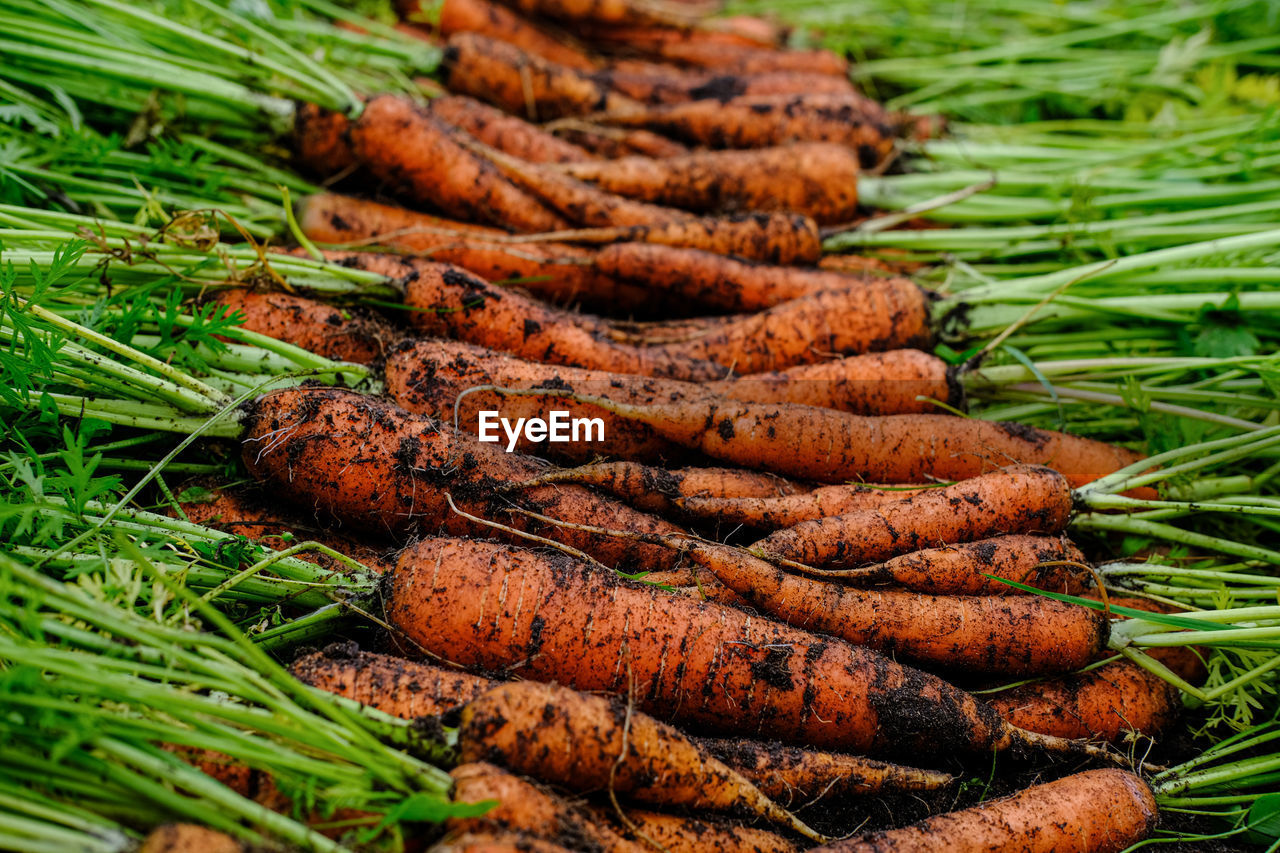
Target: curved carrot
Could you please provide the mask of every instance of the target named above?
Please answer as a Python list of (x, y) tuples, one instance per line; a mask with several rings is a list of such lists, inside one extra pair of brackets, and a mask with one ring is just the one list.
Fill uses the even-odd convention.
[(368, 365), (382, 360), (389, 348), (403, 337), (387, 320), (367, 309), (356, 307), (336, 307), (317, 300), (285, 293), (231, 289), (216, 292), (209, 297), (206, 304), (218, 305), (220, 315), (240, 314), (243, 318), (241, 327), (297, 346), (328, 358)]
[(871, 509), (805, 521), (773, 533), (751, 546), (752, 552), (767, 559), (783, 559), (815, 566), (846, 567), (876, 561), (932, 546), (977, 540), (1008, 533), (1056, 534), (1064, 531), (1072, 513), (1073, 501), (1070, 485), (1060, 473), (1040, 465), (1011, 466)]
[(526, 52), (568, 67), (589, 71), (595, 67), (595, 63), (586, 53), (549, 34), (545, 28), (534, 23), (506, 6), (484, 0), (442, 0), (436, 8), (431, 8), (421, 0), (403, 0), (398, 4), (401, 16), (412, 20), (434, 21), (441, 35), (447, 38), (457, 33), (475, 33), (513, 45)]
[(565, 221), (505, 179), (491, 164), (460, 145), (455, 132), (435, 119), (424, 109), (403, 98), (388, 95), (372, 98), (348, 133), (356, 158), (393, 192), (416, 203), (432, 205), (449, 214), (524, 231), (549, 231), (564, 227)]
[(515, 116), (509, 114), (469, 97), (458, 95), (448, 95), (432, 99), (427, 106), (431, 114), (491, 147), (526, 161), (541, 163), (566, 163), (585, 162), (595, 159), (591, 153)]
[[(358, 527), (399, 536), (443, 529), (490, 536), (493, 532), (450, 511), (446, 493), (469, 514), (519, 527), (529, 526), (509, 512), (513, 502), (503, 491), (504, 485), (528, 480), (543, 469), (539, 462), (478, 441), (434, 419), (412, 415), (385, 401), (337, 388), (306, 387), (271, 392), (247, 404), (243, 417), (245, 428), (241, 455), (250, 474), (288, 499)], [(676, 532), (676, 527), (581, 487), (561, 486), (522, 492), (514, 503), (563, 521), (608, 524), (625, 529)], [(672, 565), (669, 548), (637, 548), (614, 538), (579, 534), (555, 527), (544, 529), (534, 529), (589, 553), (610, 565), (660, 569)]]
[(1003, 850), (1031, 853), (1116, 853), (1147, 837), (1157, 822), (1157, 806), (1149, 788), (1139, 777), (1117, 768), (1087, 771), (1029, 788), (1017, 794), (965, 810), (932, 817), (908, 827), (869, 834), (813, 849), (812, 853), (923, 853), (944, 849), (956, 853)]
[(361, 651), (352, 644), (334, 643), (319, 652), (297, 659), (290, 667), (291, 674), (304, 683), (404, 719), (438, 716), (469, 702), (493, 685), (490, 679), (429, 664)]
[(564, 556), (460, 539), (428, 539), (404, 552), (387, 588), (384, 610), (389, 621), (428, 651), (466, 666), (509, 670), (512, 675), (561, 683), (581, 691), (601, 691), (633, 697), (637, 708), (675, 722), (712, 728), (726, 735), (767, 733), (782, 740), (851, 751), (920, 749), (988, 752), (1019, 744), (1038, 749), (1087, 752), (1088, 746), (1016, 730), (971, 696), (937, 678), (895, 663), (875, 652), (792, 628), (739, 610), (672, 595), (656, 587), (629, 583)]
[(744, 777), (704, 751), (676, 729), (641, 712), (630, 711), (622, 699), (581, 693), (564, 687), (525, 681), (497, 685), (472, 701), (463, 710), (458, 732), (460, 758), (464, 761), (489, 761), (577, 791), (606, 790), (643, 802), (716, 811), (743, 811), (812, 838), (822, 838), (767, 797)]
[(1162, 679), (1127, 660), (1118, 660), (1086, 672), (1034, 682), (988, 696), (988, 702), (1002, 717), (1022, 728), (1068, 738), (1098, 738), (1114, 742), (1131, 730), (1151, 737), (1160, 733), (1176, 719), (1179, 708), (1178, 691)]

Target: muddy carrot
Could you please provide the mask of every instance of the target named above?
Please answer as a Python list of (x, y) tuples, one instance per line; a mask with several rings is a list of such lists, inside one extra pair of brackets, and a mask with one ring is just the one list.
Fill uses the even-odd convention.
[(590, 37), (602, 44), (623, 46), (648, 56), (683, 65), (732, 73), (754, 73), (774, 71), (790, 71), (820, 74), (843, 78), (848, 75), (848, 61), (830, 50), (778, 50), (760, 42), (758, 27), (754, 38), (731, 26), (721, 28), (597, 27), (588, 30)]
[(641, 129), (626, 129), (601, 126), (569, 119), (561, 119), (548, 125), (548, 129), (572, 143), (586, 149), (596, 156), (608, 159), (638, 155), (653, 157), (666, 157), (679, 156), (689, 152), (687, 147), (664, 136)]
[(178, 823), (167, 823), (153, 829), (145, 838), (137, 849), (137, 853), (193, 853), (198, 850), (204, 853), (241, 853), (244, 849), (240, 842), (231, 836), (199, 825)]
[(491, 164), (460, 145), (454, 132), (412, 102), (395, 96), (381, 96), (370, 100), (348, 134), (357, 159), (393, 192), (413, 202), (434, 206), (450, 215), (486, 222), (522, 231), (549, 231), (564, 227), (565, 221), (505, 179)]
[(447, 38), (457, 33), (475, 33), (513, 45), (526, 52), (565, 66), (590, 71), (596, 65), (587, 54), (566, 42), (549, 34), (546, 28), (536, 24), (506, 6), (484, 0), (442, 0), (439, 4), (417, 0), (402, 0), (398, 4), (400, 13), (406, 20), (433, 23), (441, 35)]
[(344, 115), (309, 104), (302, 104), (296, 111), (293, 133), (296, 161), (307, 170), (323, 179), (330, 179), (352, 172), (358, 165), (356, 156), (348, 138), (351, 123)]
[(391, 656), (360, 651), (353, 643), (335, 643), (320, 651), (296, 660), (290, 667), (290, 672), (301, 681), (314, 687), (375, 708), (388, 714), (407, 719), (441, 715), (470, 701), (494, 685), (490, 679), (429, 664)]
[(620, 833), (643, 845), (647, 851), (654, 851), (654, 843), (669, 853), (797, 853), (801, 848), (791, 841), (761, 828), (697, 817), (680, 816), (636, 809), (625, 809), (624, 814), (629, 826), (622, 826), (617, 813), (597, 808), (596, 813), (600, 822), (614, 821)]
[(595, 73), (596, 79), (605, 82), (615, 91), (646, 104), (664, 104), (706, 100), (727, 101), (736, 97), (813, 94), (855, 94), (856, 90), (847, 78), (822, 74), (783, 70), (729, 74), (698, 70), (687, 70), (660, 63), (631, 62), (625, 67), (613, 66)]
[(428, 849), (428, 853), (578, 853), (575, 847), (564, 847), (552, 842), (525, 833), (484, 831), (482, 832), (468, 832), (457, 835), (451, 835)]
[(549, 17), (576, 24), (641, 25), (653, 24), (677, 27), (691, 26), (701, 18), (694, 4), (677, 2), (669, 0), (512, 0), (512, 5), (527, 15), (534, 17)]
[(400, 340), (402, 334), (384, 318), (367, 309), (358, 307), (336, 307), (317, 300), (285, 293), (231, 289), (214, 293), (205, 303), (219, 306), (218, 314), (229, 316), (238, 313), (244, 318), (241, 327), (300, 347), (328, 358), (368, 365), (381, 360), (389, 347)]
[(958, 812), (935, 816), (908, 827), (859, 836), (814, 849), (813, 853), (918, 853), (943, 849), (960, 853), (997, 850), (1022, 851), (1029, 853), (1116, 853), (1147, 837), (1157, 823), (1157, 806), (1148, 786), (1139, 777), (1118, 769), (1089, 770), (1048, 783), (1033, 786), (1017, 794)]
[(466, 96), (449, 95), (432, 99), (427, 106), (431, 114), (488, 145), (513, 156), (530, 162), (545, 163), (570, 163), (590, 161), (595, 158), (591, 153), (517, 117)]
[(610, 790), (629, 799), (666, 806), (751, 814), (811, 838), (821, 838), (802, 822), (768, 798), (740, 774), (707, 753), (674, 727), (630, 708), (621, 698), (592, 695), (553, 685), (526, 681), (497, 685), (464, 707), (458, 731), (459, 755), (463, 761), (488, 761), (577, 791)]

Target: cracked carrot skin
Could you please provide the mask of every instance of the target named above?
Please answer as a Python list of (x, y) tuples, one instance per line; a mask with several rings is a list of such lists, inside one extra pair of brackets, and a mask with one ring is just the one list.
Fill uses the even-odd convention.
[(388, 585), (385, 610), (388, 620), (429, 651), (466, 666), (508, 670), (514, 676), (560, 683), (581, 690), (633, 696), (637, 708), (678, 724), (711, 728), (725, 735), (768, 735), (785, 741), (855, 752), (920, 749), (987, 752), (1021, 743), (1051, 745), (1011, 727), (978, 700), (938, 678), (894, 662), (876, 652), (812, 634), (732, 608), (672, 595), (655, 587), (626, 582), (560, 554), (530, 551), (471, 540), (430, 538), (405, 551)]
[(987, 701), (1002, 717), (1021, 728), (1068, 738), (1096, 738), (1116, 742), (1132, 731), (1153, 737), (1160, 734), (1177, 718), (1180, 707), (1179, 694), (1176, 688), (1130, 661), (1121, 659), (1089, 671), (1034, 682), (990, 695)]
[(544, 27), (538, 25), (506, 6), (482, 0), (444, 0), (433, 10), (421, 0), (401, 0), (397, 4), (402, 17), (412, 20), (434, 21), (439, 33), (446, 38), (458, 33), (475, 33), (513, 45), (524, 51), (565, 66), (582, 70), (592, 70), (596, 64), (586, 53), (550, 35)]
[(415, 203), (433, 206), (450, 215), (493, 224), (520, 231), (552, 231), (568, 226), (564, 220), (507, 180), (492, 165), (457, 142), (456, 131), (439, 122), (425, 109), (404, 98), (388, 95), (372, 98), (347, 133), (357, 160), (397, 195)]
[(785, 559), (813, 566), (850, 567), (940, 545), (969, 542), (1009, 533), (1057, 534), (1064, 531), (1072, 513), (1073, 499), (1070, 483), (1060, 473), (1044, 466), (1015, 465), (865, 510), (806, 521), (778, 530), (751, 546), (752, 552), (767, 559)]
[[(787, 146), (744, 150), (695, 152), (685, 156), (662, 159), (635, 157), (607, 161), (563, 163), (556, 169), (569, 176), (589, 182), (603, 190), (626, 197), (703, 213), (755, 211), (793, 212), (809, 216), (820, 224), (845, 222), (856, 216), (859, 163), (851, 148), (831, 143), (799, 143)], [(840, 280), (840, 274), (810, 272), (809, 278)]]
[(584, 115), (600, 111), (627, 112), (644, 107), (641, 103), (616, 92), (587, 72), (552, 61), (508, 43), (471, 32), (456, 32), (448, 38), (442, 61), (445, 86), (454, 93), (471, 96), (533, 121), (544, 121), (565, 116)]
[(350, 643), (334, 643), (322, 650), (298, 659), (288, 668), (294, 677), (309, 685), (404, 719), (438, 716), (467, 703), (493, 686), (496, 682), (487, 678), (422, 662), (408, 660), (392, 656), (361, 651)]
[(942, 848), (957, 853), (976, 853), (996, 850), (1023, 853), (1117, 853), (1149, 836), (1157, 823), (1158, 811), (1154, 797), (1143, 779), (1118, 768), (1085, 771), (1048, 783), (1033, 786), (1013, 795), (958, 812), (935, 816), (908, 827), (863, 835), (816, 848), (810, 853), (931, 853)]
[[(514, 501), (502, 492), (505, 485), (526, 481), (545, 469), (545, 463), (483, 443), (432, 418), (413, 415), (387, 401), (332, 387), (302, 387), (267, 393), (244, 406), (242, 456), (250, 475), (285, 499), (359, 528), (403, 538), (443, 529), (474, 535), (493, 535), (492, 529), (464, 519), (448, 508), (447, 493), (465, 512), (519, 529), (528, 529), (585, 551), (611, 567), (669, 568), (675, 558), (668, 548), (641, 546), (608, 537), (537, 525), (509, 512)], [(678, 527), (581, 487), (563, 485), (521, 492), (514, 504), (553, 518), (614, 529), (678, 532)]]

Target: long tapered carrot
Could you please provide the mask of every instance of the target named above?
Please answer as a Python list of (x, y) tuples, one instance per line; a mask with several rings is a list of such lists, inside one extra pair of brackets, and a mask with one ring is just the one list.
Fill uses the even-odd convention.
[(859, 836), (814, 849), (813, 853), (923, 853), (944, 849), (957, 853), (978, 853), (982, 851), (1019, 851), (1023, 853), (1116, 853), (1147, 837), (1157, 823), (1157, 806), (1149, 788), (1138, 776), (1118, 769), (1089, 770), (1048, 783), (1035, 785), (1015, 795), (957, 812), (932, 817), (908, 827)]
[(680, 64), (726, 72), (748, 73), (774, 71), (795, 71), (821, 74), (844, 78), (848, 72), (848, 62), (830, 50), (776, 50), (733, 29), (638, 27), (594, 27), (587, 31), (590, 37), (602, 44), (622, 46), (645, 55)]
[(303, 348), (328, 358), (368, 365), (382, 360), (388, 348), (404, 337), (390, 322), (370, 310), (358, 307), (336, 307), (316, 300), (290, 294), (236, 288), (213, 293), (205, 303), (218, 306), (219, 315), (231, 316), (238, 312), (243, 319), (241, 327)]
[(1124, 448), (1065, 434), (1031, 428), (1021, 424), (993, 422), (942, 415), (895, 415), (864, 417), (829, 409), (789, 404), (762, 405), (711, 398), (672, 405), (654, 404), (642, 406), (565, 393), (569, 397), (650, 426), (656, 434), (720, 460), (747, 467), (766, 468), (782, 475), (824, 482), (922, 483), (930, 479), (967, 479), (1011, 462), (1052, 466), (1077, 487), (1139, 460), (1141, 456)]
[(638, 309), (654, 303), (651, 293), (643, 286), (620, 282), (599, 273), (591, 266), (592, 252), (577, 246), (555, 243), (514, 245), (501, 240), (505, 232), (343, 195), (319, 193), (299, 202), (298, 219), (305, 235), (315, 243), (377, 245), (464, 268), (489, 281), (517, 287), (554, 302), (585, 302), (598, 306), (625, 310)]
[[(241, 453), (249, 473), (285, 498), (353, 526), (398, 536), (443, 529), (490, 536), (494, 531), (451, 512), (446, 493), (469, 514), (522, 527), (520, 517), (510, 517), (511, 497), (501, 493), (504, 485), (529, 479), (544, 468), (536, 461), (478, 441), (434, 419), (415, 416), (387, 402), (342, 389), (308, 387), (271, 392), (249, 403), (244, 413), (245, 434)], [(679, 528), (589, 490), (571, 485), (522, 492), (515, 503), (561, 520), (593, 519), (627, 529), (673, 532)], [(673, 559), (668, 548), (635, 548), (610, 537), (586, 536), (554, 527), (542, 530), (548, 536), (584, 550), (609, 565), (669, 568)]]
[(508, 43), (470, 32), (458, 32), (449, 37), (443, 58), (445, 86), (451, 91), (483, 100), (514, 114), (538, 121), (602, 111), (625, 113), (641, 109), (644, 105), (617, 92), (584, 71), (548, 60)]
[(599, 822), (616, 822), (619, 832), (641, 844), (650, 852), (657, 845), (668, 853), (797, 853), (801, 848), (790, 840), (761, 828), (714, 820), (708, 817), (689, 817), (636, 809), (624, 809), (626, 825), (622, 825), (617, 813), (596, 808)]
[(739, 377), (735, 383), (723, 382), (711, 387), (735, 399), (751, 399), (808, 405), (865, 415), (937, 413), (937, 401), (958, 409), (964, 406), (964, 388), (957, 378), (955, 370), (941, 359), (916, 349), (894, 349), (884, 352), (865, 353), (772, 371), (761, 372)]
[(562, 40), (550, 35), (544, 27), (538, 25), (504, 5), (482, 0), (443, 0), (437, 4), (420, 0), (401, 0), (397, 3), (401, 16), (409, 20), (433, 23), (440, 34), (447, 38), (456, 33), (475, 33), (514, 45), (522, 50), (568, 67), (591, 71), (596, 65), (587, 54)]
[(778, 802), (797, 806), (808, 805), (820, 799), (836, 801), (852, 797), (901, 792), (920, 792), (944, 789), (957, 780), (947, 773), (888, 763), (860, 756), (809, 749), (781, 743), (756, 741), (740, 738), (702, 738), (697, 742), (728, 765), (746, 776), (762, 791)]
[(600, 126), (573, 120), (560, 120), (547, 126), (554, 133), (602, 158), (609, 159), (639, 155), (653, 157), (665, 157), (680, 156), (690, 152), (687, 147), (667, 137), (642, 129), (628, 129)]
[(661, 63), (646, 63), (633, 61), (622, 67), (615, 65), (595, 73), (596, 79), (606, 82), (614, 90), (633, 99), (649, 104), (677, 103), (698, 100), (727, 100), (744, 96), (816, 94), (854, 94), (856, 90), (847, 78), (799, 71), (781, 70), (741, 73), (718, 73), (701, 70), (688, 70)]
[(768, 798), (739, 773), (705, 752), (675, 728), (634, 709), (617, 697), (596, 696), (553, 685), (524, 681), (497, 685), (465, 706), (458, 731), (459, 753), (463, 761), (488, 761), (578, 791), (609, 790), (634, 800), (668, 806), (748, 813), (812, 838), (820, 837), (802, 822)]
[(617, 231), (622, 239), (701, 249), (779, 264), (815, 262), (822, 253), (817, 224), (810, 218), (794, 214), (754, 213), (712, 218), (695, 216), (683, 211), (632, 200), (601, 191), (584, 182), (559, 174), (548, 167), (524, 162), (490, 148), (482, 152), (503, 174), (579, 226)]
[(1128, 660), (1118, 660), (1089, 671), (1034, 682), (988, 696), (988, 701), (1003, 717), (1019, 727), (1068, 738), (1099, 738), (1115, 742), (1130, 730), (1150, 736), (1160, 735), (1176, 718), (1179, 705), (1177, 689)]
[(816, 566), (850, 567), (929, 547), (983, 539), (996, 535), (1012, 533), (1058, 534), (1064, 531), (1072, 513), (1073, 499), (1069, 481), (1056, 471), (1043, 466), (1017, 465), (967, 479), (943, 488), (927, 490), (899, 501), (842, 515), (812, 519), (772, 533), (752, 546), (752, 552), (767, 558), (779, 558)]
[(775, 95), (771, 96), (745, 96), (721, 102), (713, 99), (605, 112), (593, 117), (601, 123), (652, 130), (692, 144), (716, 148), (753, 148), (777, 146), (799, 141), (839, 143), (856, 150), (864, 167), (874, 167), (893, 151), (896, 123), (879, 105), (861, 96), (837, 95)]
[(517, 117), (466, 96), (450, 95), (432, 99), (428, 105), (431, 114), (496, 149), (529, 162), (548, 163), (566, 163), (585, 162), (595, 159), (591, 153)]
[(635, 157), (609, 161), (564, 163), (557, 169), (569, 176), (588, 181), (610, 193), (699, 212), (786, 211), (808, 215), (820, 224), (849, 221), (857, 212), (858, 160), (850, 148), (830, 143), (802, 143), (789, 146), (738, 151), (704, 151), (677, 158), (659, 159)]
[(609, 339), (605, 325), (597, 319), (562, 310), (483, 280), (458, 267), (414, 258), (403, 258), (368, 252), (326, 252), (327, 259), (406, 280), (405, 304), (410, 308), (408, 320), (420, 333), (455, 338), (535, 360), (696, 381), (722, 377), (725, 369), (708, 362), (646, 348), (614, 343)]
[(361, 651), (352, 644), (335, 643), (320, 651), (295, 660), (289, 671), (302, 682), (404, 719), (437, 716), (464, 705), (494, 685), (491, 679), (434, 665), (391, 656)]
[(582, 691), (603, 691), (632, 697), (638, 709), (675, 722), (713, 728), (723, 734), (767, 734), (786, 741), (857, 752), (916, 749), (986, 751), (1022, 744), (1035, 749), (1097, 753), (1088, 746), (1015, 729), (970, 695), (937, 678), (896, 663), (877, 653), (730, 608), (673, 595), (656, 587), (629, 583), (562, 555), (459, 539), (428, 539), (404, 552), (387, 588), (384, 609), (388, 620), (426, 650), (465, 666), (510, 670), (511, 675), (557, 682)]

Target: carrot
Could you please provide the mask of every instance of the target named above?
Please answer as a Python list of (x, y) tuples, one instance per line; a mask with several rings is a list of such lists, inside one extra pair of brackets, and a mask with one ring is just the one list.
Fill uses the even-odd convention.
[(593, 43), (611, 50), (620, 47), (635, 52), (652, 53), (655, 45), (671, 42), (682, 42), (767, 48), (776, 47), (784, 36), (778, 27), (765, 19), (751, 16), (710, 17), (691, 27), (587, 25), (583, 27), (584, 36)]
[(785, 741), (856, 752), (929, 748), (930, 754), (951, 749), (982, 752), (1019, 745), (1058, 751), (1091, 751), (1090, 747), (1012, 728), (978, 700), (935, 677), (898, 664), (873, 651), (815, 635), (734, 609), (670, 594), (655, 587), (627, 582), (560, 554), (537, 552), (463, 539), (427, 539), (406, 550), (385, 589), (386, 619), (426, 650), (464, 666), (507, 670), (514, 676), (557, 682), (578, 689), (633, 696), (637, 708), (677, 723), (714, 729), (724, 735), (765, 733)]
[[(542, 469), (541, 463), (478, 441), (433, 419), (414, 416), (386, 402), (337, 388), (305, 387), (267, 393), (247, 405), (242, 416), (246, 430), (241, 453), (249, 473), (287, 499), (358, 527), (399, 536), (442, 529), (487, 535), (493, 532), (450, 511), (445, 495), (450, 493), (459, 507), (480, 518), (503, 518), (516, 528), (524, 524), (519, 518), (507, 519), (512, 500), (499, 492), (504, 485), (529, 479)], [(563, 520), (603, 522), (626, 529), (674, 532), (679, 528), (580, 487), (562, 486), (522, 492), (515, 504)], [(557, 528), (546, 529), (547, 536), (584, 550), (610, 565), (659, 569), (671, 566), (673, 557), (667, 548), (634, 548), (611, 537), (586, 536)]]
[(1034, 682), (992, 695), (987, 701), (1006, 719), (1022, 728), (1068, 738), (1099, 738), (1114, 742), (1131, 730), (1151, 737), (1161, 733), (1176, 718), (1179, 706), (1177, 690), (1162, 679), (1123, 658), (1086, 672)]
[(597, 819), (589, 810), (570, 802), (542, 787), (485, 762), (471, 762), (456, 766), (450, 774), (454, 781), (453, 802), (458, 803), (494, 803), (493, 807), (479, 817), (450, 819), (445, 824), (450, 831), (472, 832), (520, 832), (554, 843), (559, 842), (572, 845), (574, 849), (616, 850), (620, 853), (642, 853), (639, 847), (623, 838)]
[(301, 681), (314, 687), (375, 708), (385, 713), (407, 719), (441, 715), (470, 701), (494, 685), (490, 679), (429, 664), (361, 651), (352, 643), (332, 643), (321, 651), (296, 660), (290, 667), (290, 672)]
[(1147, 837), (1157, 822), (1157, 806), (1148, 786), (1138, 777), (1119, 768), (1085, 771), (1055, 781), (1030, 787), (1012, 796), (961, 811), (931, 817), (912, 826), (864, 835), (817, 848), (811, 853), (922, 853), (944, 849), (957, 853), (976, 853), (980, 851), (1022, 851), (1026, 853), (1116, 853)]
[(370, 270), (408, 281), (404, 304), (411, 309), (408, 319), (420, 333), (456, 338), (537, 360), (589, 367), (604, 367), (630, 373), (666, 376), (692, 381), (721, 377), (725, 370), (711, 363), (654, 350), (617, 344), (609, 340), (603, 323), (597, 319), (574, 314), (488, 283), (455, 266), (366, 252), (328, 252), (325, 256), (332, 261)]
[(450, 91), (484, 100), (511, 113), (523, 115), (533, 121), (603, 111), (623, 113), (642, 108), (641, 103), (614, 91), (587, 72), (548, 60), (508, 43), (471, 32), (457, 32), (449, 37), (443, 57), (444, 84)]
[(924, 792), (947, 788), (957, 780), (951, 774), (886, 763), (860, 756), (813, 750), (774, 742), (769, 743), (738, 738), (726, 739), (703, 738), (697, 741), (703, 748), (744, 775), (773, 800), (804, 806), (822, 799), (835, 800), (876, 794)]
[[(648, 345), (683, 342), (729, 326), (741, 318), (729, 315), (714, 315), (662, 320), (644, 321), (609, 319), (606, 324), (610, 340), (637, 345)], [(641, 244), (620, 244), (625, 245), (645, 245)]]
[(428, 853), (579, 853), (575, 849), (563, 847), (555, 843), (531, 836), (525, 833), (489, 832), (469, 832), (458, 835), (451, 835), (429, 849)]
[(357, 159), (348, 138), (351, 123), (344, 115), (309, 104), (302, 104), (296, 109), (293, 132), (296, 162), (312, 173), (324, 179), (334, 179), (354, 171), (357, 165)]
[(643, 129), (628, 129), (605, 127), (568, 119), (562, 119), (547, 125), (548, 129), (597, 156), (607, 159), (636, 155), (655, 157), (667, 157), (678, 156), (688, 153), (689, 149), (675, 141)]
[[(388, 556), (389, 547), (380, 547), (366, 537), (361, 539), (324, 527), (317, 522), (280, 506), (261, 490), (249, 485), (231, 485), (212, 479), (198, 478), (184, 483), (177, 493), (178, 504), (189, 521), (246, 538), (276, 550), (284, 550), (305, 541), (319, 542), (378, 571), (384, 571), (394, 564), (394, 558)], [(351, 568), (325, 553), (303, 550), (295, 556), (341, 573), (349, 573)]]
[(387, 320), (367, 309), (356, 307), (339, 308), (317, 300), (285, 293), (259, 292), (239, 288), (215, 292), (206, 303), (216, 305), (218, 316), (229, 316), (238, 313), (244, 318), (241, 327), (297, 346), (328, 358), (368, 365), (382, 360), (389, 347), (403, 336)]
[(767, 615), (808, 631), (834, 636), (850, 643), (900, 655), (931, 666), (967, 672), (1036, 675), (1074, 670), (1092, 661), (1107, 644), (1109, 622), (1097, 611), (1036, 596), (945, 596), (890, 590), (867, 591), (790, 574), (738, 548), (674, 536), (645, 536), (643, 542), (661, 542), (682, 550), (689, 559), (713, 573), (720, 582)]
[(973, 541), (1007, 533), (1057, 534), (1065, 530), (1073, 508), (1072, 491), (1065, 477), (1050, 468), (1018, 464), (870, 509), (809, 520), (772, 533), (752, 546), (752, 552), (767, 558), (779, 558), (816, 566), (848, 567), (943, 544)]
[(482, 0), (443, 0), (437, 6), (425, 4), (422, 0), (399, 0), (398, 5), (401, 16), (412, 21), (422, 21), (434, 24), (440, 33), (447, 38), (457, 33), (475, 33), (513, 45), (526, 52), (565, 66), (590, 71), (596, 64), (586, 53), (549, 34), (545, 27), (536, 24), (506, 6)]
[[(618, 831), (644, 846), (647, 851), (655, 850), (654, 844), (667, 853), (798, 853), (799, 849), (793, 842), (766, 830), (703, 818), (680, 816), (627, 808), (624, 813), (630, 827), (620, 827)], [(597, 808), (598, 821), (603, 823), (611, 819), (620, 822), (616, 813)]]
[(607, 24), (689, 26), (701, 18), (693, 4), (660, 0), (511, 0), (512, 5), (523, 13), (532, 17), (546, 17), (559, 19), (576, 24), (586, 23)]
[(456, 95), (450, 95), (432, 99), (427, 107), (432, 115), (496, 149), (529, 162), (548, 163), (570, 163), (590, 161), (595, 158), (591, 153), (521, 119), (469, 97)]
[(523, 231), (548, 231), (563, 227), (566, 222), (531, 197), (515, 187), (489, 164), (458, 143), (455, 133), (412, 102), (396, 96), (381, 96), (371, 99), (348, 133), (356, 157), (372, 174), (385, 183), (392, 192), (417, 203), (433, 205), (448, 214), (491, 223)]
[(155, 828), (145, 837), (136, 853), (209, 853), (242, 853), (243, 847), (240, 842), (228, 835), (205, 827), (191, 824), (169, 823)]
[(376, 244), (413, 255), (460, 266), (489, 281), (497, 283), (510, 283), (545, 299), (557, 302), (585, 301), (598, 306), (632, 310), (654, 304), (648, 289), (614, 280), (595, 271), (591, 265), (592, 252), (576, 246), (553, 243), (522, 243), (516, 246), (503, 241), (504, 232), (345, 196), (324, 193), (305, 198), (299, 206), (299, 222), (307, 238), (322, 244)]
[(723, 28), (723, 21), (719, 21), (721, 29), (696, 28), (628, 27), (595, 27), (587, 31), (589, 38), (602, 44), (614, 45), (677, 64), (719, 71), (746, 74), (776, 71), (803, 72), (843, 78), (848, 75), (848, 62), (831, 50), (779, 50), (760, 43), (758, 27), (756, 38), (746, 37), (738, 27)]
[(459, 754), (462, 761), (487, 761), (578, 791), (608, 790), (636, 801), (703, 810), (741, 812), (763, 818), (815, 840), (822, 837), (764, 795), (744, 777), (707, 753), (676, 729), (630, 707), (620, 698), (590, 695), (554, 685), (525, 681), (497, 685), (469, 703), (463, 710), (458, 730)]
[[(699, 218), (683, 211), (631, 200), (598, 190), (588, 184), (560, 174), (547, 167), (523, 162), (493, 149), (484, 148), (482, 153), (508, 177), (578, 225), (588, 228), (607, 229), (600, 237), (607, 241), (620, 239), (696, 248), (780, 264), (814, 262), (821, 254), (821, 242), (816, 224), (809, 218), (793, 214), (757, 213), (715, 218)], [(579, 234), (573, 239), (585, 239), (591, 235)]]
[(885, 483), (919, 483), (931, 479), (961, 479), (975, 477), (1005, 462), (1054, 466), (1076, 487), (1141, 459), (1137, 453), (1108, 444), (1013, 423), (993, 422), (942, 415), (895, 415), (864, 417), (828, 409), (790, 404), (765, 405), (730, 401), (714, 396), (671, 404), (632, 405), (591, 396), (562, 394), (651, 427), (656, 434), (716, 459), (747, 467), (765, 468), (785, 476), (831, 483), (860, 480)]
[(821, 224), (847, 221), (856, 213), (858, 162), (850, 148), (830, 143), (801, 143), (790, 146), (749, 150), (700, 152), (663, 160), (635, 157), (610, 161), (568, 163), (558, 167), (564, 174), (590, 182), (603, 190), (636, 199), (702, 212), (786, 211), (808, 215)]
[(878, 288), (885, 277), (856, 276), (827, 271), (752, 263), (696, 249), (639, 243), (617, 243), (600, 248), (593, 263), (600, 274), (669, 294), (720, 310), (736, 312), (748, 312), (776, 306), (786, 301), (829, 290)]
[(729, 74), (682, 69), (660, 63), (631, 62), (625, 67), (613, 66), (596, 73), (595, 78), (605, 82), (616, 92), (646, 104), (663, 104), (705, 100), (725, 101), (743, 96), (818, 94), (856, 94), (856, 90), (847, 78), (799, 71), (782, 70)]
[(724, 102), (709, 100), (608, 111), (593, 118), (601, 123), (651, 130), (696, 145), (714, 148), (753, 148), (779, 146), (798, 141), (839, 143), (857, 151), (863, 167), (874, 167), (892, 153), (896, 129), (894, 122), (881, 106), (861, 96), (839, 95), (774, 95), (737, 97)]

